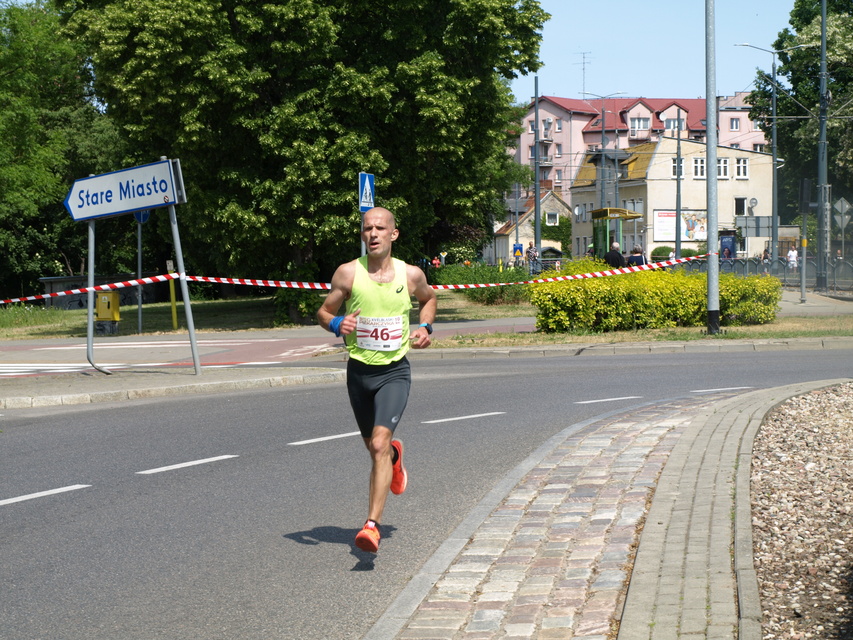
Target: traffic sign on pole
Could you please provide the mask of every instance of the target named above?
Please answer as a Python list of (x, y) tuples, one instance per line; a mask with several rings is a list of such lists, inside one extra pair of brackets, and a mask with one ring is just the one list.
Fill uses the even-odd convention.
[(360, 172), (358, 181), (359, 209), (363, 213), (375, 207), (374, 175), (368, 173)]

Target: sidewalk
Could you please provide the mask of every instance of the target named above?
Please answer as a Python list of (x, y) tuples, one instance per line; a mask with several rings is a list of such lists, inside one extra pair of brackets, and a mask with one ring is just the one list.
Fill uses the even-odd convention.
[(370, 640), (397, 638), (401, 640), (515, 638), (562, 638), (608, 640), (618, 627), (618, 640), (664, 640), (682, 638), (761, 640), (761, 612), (757, 582), (752, 562), (752, 533), (749, 482), (752, 441), (765, 413), (786, 398), (843, 381), (827, 380), (741, 394), (718, 394), (661, 404), (570, 427), (546, 443), (479, 504), (409, 584), (365, 637)]
[[(629, 412), (617, 412), (569, 427), (548, 441), (499, 483), (441, 545), (364, 638), (374, 640), (530, 638), (566, 638), (598, 640), (618, 640), (665, 640), (675, 638), (759, 640), (761, 611), (752, 557), (749, 473), (753, 437), (766, 412), (787, 398), (842, 381), (827, 380), (739, 394), (721, 393), (651, 405)], [(343, 381), (345, 371), (327, 361), (344, 359), (340, 354), (280, 367), (208, 367), (197, 377), (192, 366), (118, 370), (112, 376), (93, 371), (1, 379), (0, 410), (195, 393), (218, 393), (263, 387)], [(412, 358), (498, 357), (563, 355), (584, 356), (683, 351), (853, 348), (853, 337), (759, 341), (704, 340), (693, 342), (633, 343), (500, 349), (430, 350), (412, 353)], [(808, 294), (806, 304), (799, 303), (799, 292), (785, 292), (780, 315), (838, 315), (853, 312), (853, 303)], [(499, 321), (454, 323), (443, 328), (459, 334), (496, 330), (531, 330), (529, 317)]]

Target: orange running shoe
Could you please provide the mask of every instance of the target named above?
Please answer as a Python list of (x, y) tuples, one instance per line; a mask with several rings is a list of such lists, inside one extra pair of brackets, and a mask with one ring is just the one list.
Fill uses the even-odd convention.
[(355, 536), (355, 543), (358, 548), (366, 552), (377, 553), (380, 540), (380, 533), (377, 525), (373, 520), (368, 520), (361, 531)]
[(390, 488), (391, 492), (398, 495), (403, 493), (406, 489), (407, 485), (407, 473), (403, 463), (403, 443), (398, 440), (393, 440), (390, 445), (397, 451), (397, 460), (393, 467), (393, 473)]

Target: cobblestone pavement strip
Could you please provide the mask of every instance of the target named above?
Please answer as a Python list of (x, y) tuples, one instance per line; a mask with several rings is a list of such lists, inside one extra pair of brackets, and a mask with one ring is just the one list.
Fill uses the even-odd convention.
[(728, 394), (717, 394), (696, 399), (688, 398), (611, 416), (566, 437), (522, 479), (495, 510), (486, 518), (397, 635), (400, 640), (499, 638), (566, 638), (604, 640), (609, 637), (621, 612), (633, 554), (643, 525), (644, 513), (665, 463), (688, 423), (701, 411)]

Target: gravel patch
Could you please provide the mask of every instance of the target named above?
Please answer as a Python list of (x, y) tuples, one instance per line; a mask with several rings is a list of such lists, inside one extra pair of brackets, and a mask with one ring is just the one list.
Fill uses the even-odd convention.
[(769, 413), (755, 438), (751, 478), (754, 556), (763, 613), (763, 639), (802, 640), (812, 638), (824, 640), (853, 639), (853, 477), (853, 382), (790, 399)]

